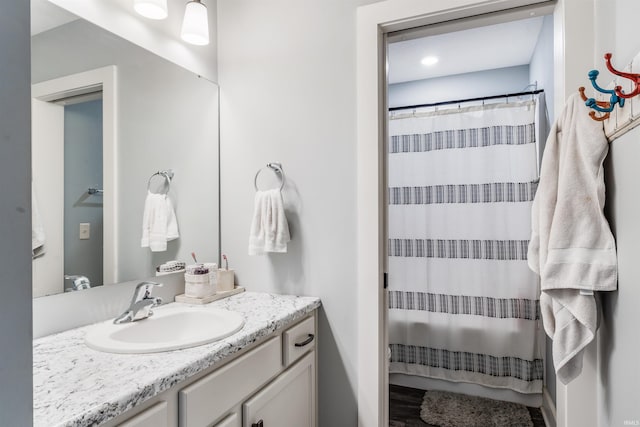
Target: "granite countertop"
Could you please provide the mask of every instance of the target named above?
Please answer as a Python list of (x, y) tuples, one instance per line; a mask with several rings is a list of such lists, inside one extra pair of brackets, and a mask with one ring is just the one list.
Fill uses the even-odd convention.
[(93, 325), (78, 328), (34, 340), (33, 358), (34, 406), (34, 426), (39, 427), (98, 425), (111, 419), (184, 380), (210, 367), (263, 337), (267, 336), (304, 316), (320, 306), (320, 299), (313, 297), (302, 297), (246, 292), (203, 306), (231, 310), (241, 313), (245, 319), (245, 324), (241, 331), (222, 340), (209, 344), (182, 350), (148, 354), (114, 354), (97, 351), (85, 346), (84, 336)]

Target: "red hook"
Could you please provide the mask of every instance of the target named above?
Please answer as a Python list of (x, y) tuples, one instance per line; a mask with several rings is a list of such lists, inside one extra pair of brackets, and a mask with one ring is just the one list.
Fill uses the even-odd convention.
[[(610, 117), (610, 113), (606, 113), (599, 117), (596, 116), (596, 112), (592, 110), (589, 114), (589, 115), (593, 120), (598, 121), (603, 121), (609, 118)], [(579, 92), (582, 100), (586, 102), (588, 98), (585, 94), (585, 87), (579, 87)], [(610, 106), (610, 102), (602, 101), (597, 101), (596, 104), (601, 107), (605, 108), (609, 108)]]
[(616, 86), (615, 91), (618, 96), (626, 99), (631, 98), (640, 94), (640, 74), (622, 72), (617, 70), (612, 66), (611, 61), (612, 54), (607, 52), (604, 56), (607, 68), (612, 74), (634, 81), (634, 88), (632, 92), (627, 94), (623, 94), (621, 86)]

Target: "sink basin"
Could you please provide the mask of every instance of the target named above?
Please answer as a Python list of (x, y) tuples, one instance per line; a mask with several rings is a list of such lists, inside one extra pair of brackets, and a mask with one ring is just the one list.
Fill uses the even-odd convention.
[(155, 309), (153, 315), (149, 318), (130, 323), (120, 324), (106, 323), (97, 325), (86, 334), (85, 341), (88, 346), (96, 350), (113, 353), (150, 353), (189, 348), (213, 342), (229, 336), (239, 331), (244, 325), (244, 317), (238, 313), (226, 310), (200, 307), (185, 306), (173, 307), (169, 306)]

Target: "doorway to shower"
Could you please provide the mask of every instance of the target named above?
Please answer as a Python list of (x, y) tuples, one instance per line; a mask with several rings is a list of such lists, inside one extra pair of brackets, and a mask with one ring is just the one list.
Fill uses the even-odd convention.
[[(546, 364), (547, 344), (540, 323), (538, 277), (527, 268), (527, 249), (530, 232), (530, 211), (537, 184), (541, 154), (553, 111), (553, 7), (521, 9), (518, 14), (493, 14), (452, 23), (388, 34), (387, 141), (384, 152), (386, 169), (386, 259), (387, 285), (388, 371), (393, 397), (390, 409), (391, 425), (400, 425), (405, 414), (396, 412), (402, 393), (444, 392), (514, 402), (533, 408), (541, 407), (545, 379), (552, 394), (555, 389), (553, 367)], [(533, 421), (542, 419), (537, 409), (529, 409)]]

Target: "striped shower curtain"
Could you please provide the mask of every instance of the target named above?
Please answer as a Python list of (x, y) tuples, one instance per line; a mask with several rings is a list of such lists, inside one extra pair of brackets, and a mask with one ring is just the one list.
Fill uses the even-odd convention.
[(530, 228), (530, 214), (537, 183), (536, 100), (452, 109), (438, 112), (396, 114), (389, 119), (390, 140), (388, 158), (388, 240), (390, 373), (400, 373), (515, 390), (524, 393), (541, 393), (543, 378), (543, 342), (538, 301), (539, 285), (536, 276), (528, 269), (526, 258)]

